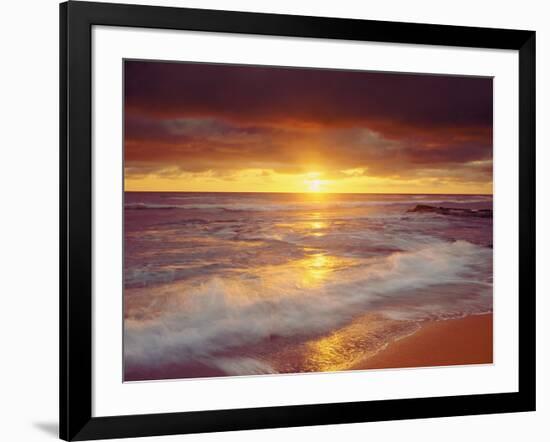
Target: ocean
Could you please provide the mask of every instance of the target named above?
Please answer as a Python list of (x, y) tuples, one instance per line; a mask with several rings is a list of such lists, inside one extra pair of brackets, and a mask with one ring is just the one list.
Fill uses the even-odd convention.
[(305, 194), (247, 193), (126, 192), (124, 231), (124, 377), (125, 381), (348, 370), (394, 341), (415, 332), (424, 321), (451, 319), (492, 312), (492, 195)]

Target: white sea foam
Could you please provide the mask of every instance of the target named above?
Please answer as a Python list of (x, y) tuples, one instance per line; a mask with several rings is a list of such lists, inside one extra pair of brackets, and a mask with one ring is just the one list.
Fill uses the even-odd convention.
[[(172, 296), (169, 303), (155, 319), (139, 320), (129, 318), (125, 319), (125, 362), (131, 366), (163, 364), (173, 362), (211, 360), (216, 353), (244, 345), (252, 345), (272, 336), (293, 337), (327, 332), (344, 324), (358, 314), (372, 310), (391, 315), (401, 314), (403, 319), (414, 319), (491, 310), (491, 284), (480, 276), (490, 274), (492, 250), (463, 241), (450, 242), (433, 240), (431, 244), (418, 243), (415, 251), (398, 252), (374, 261), (360, 262), (338, 269), (330, 276), (316, 284), (304, 283), (304, 274), (290, 265), (268, 270), (253, 277), (211, 277), (195, 287), (188, 287), (178, 296)], [(215, 357), (218, 367), (229, 373), (240, 371), (245, 363), (254, 372), (268, 371), (268, 367), (255, 360), (221, 360)], [(466, 297), (456, 296), (453, 290), (442, 290), (430, 297), (422, 296), (438, 286), (468, 287), (470, 295)], [(395, 311), (393, 306), (408, 301), (412, 307)]]

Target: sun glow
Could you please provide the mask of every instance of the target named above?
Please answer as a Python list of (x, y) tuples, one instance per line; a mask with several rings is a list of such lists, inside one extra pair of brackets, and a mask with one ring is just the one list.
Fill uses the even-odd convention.
[(430, 177), (408, 179), (372, 176), (348, 170), (340, 171), (340, 177), (327, 176), (326, 172), (280, 173), (270, 169), (244, 169), (233, 171), (227, 174), (217, 174), (212, 171), (190, 173), (192, 172), (158, 174), (152, 173), (141, 176), (133, 176), (128, 169), (125, 173), (125, 191), (213, 192), (272, 192), (308, 194), (312, 197), (323, 198), (325, 194), (334, 193), (460, 193), (464, 194), (479, 193), (492, 194), (492, 182), (485, 185), (475, 182), (464, 182), (456, 183), (449, 179), (448, 181), (436, 180)]
[(304, 180), (304, 184), (305, 184), (308, 192), (316, 193), (323, 192), (324, 188), (323, 187), (327, 183), (319, 178), (321, 174), (318, 172), (309, 172)]
[(309, 191), (314, 192), (320, 192), (321, 190), (321, 180), (315, 179), (316, 180), (312, 180), (307, 183)]

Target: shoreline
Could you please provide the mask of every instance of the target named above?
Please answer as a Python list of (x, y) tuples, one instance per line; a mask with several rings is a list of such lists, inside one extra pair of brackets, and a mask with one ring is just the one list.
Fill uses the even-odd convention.
[(493, 313), (478, 315), (473, 315), (462, 318), (437, 321), (430, 321), (422, 324), (419, 330), (401, 339), (396, 340), (374, 355), (355, 364), (350, 370), (427, 367), (433, 367), (454, 365), (487, 364), (493, 363)]
[[(427, 321), (422, 323), (417, 330), (388, 344), (371, 356), (365, 357), (347, 368), (335, 370), (319, 370), (314, 373), (339, 372), (361, 370), (392, 369), (488, 364), (493, 363), (493, 313), (472, 315), (457, 319)], [(220, 369), (201, 363), (182, 364), (173, 363), (158, 367), (141, 367), (132, 369), (126, 368), (123, 382), (135, 382), (187, 379), (270, 375), (266, 373), (229, 374)], [(281, 372), (275, 374), (294, 374), (307, 373), (307, 371), (297, 371), (293, 372)]]

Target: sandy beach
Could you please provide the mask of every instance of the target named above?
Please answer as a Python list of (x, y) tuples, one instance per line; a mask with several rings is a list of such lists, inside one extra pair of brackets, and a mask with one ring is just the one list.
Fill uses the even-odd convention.
[(429, 322), (425, 323), (420, 330), (409, 336), (394, 342), (372, 357), (357, 364), (351, 368), (360, 370), (373, 369), (436, 366), (493, 363), (493, 314), (487, 314), (464, 317), (460, 319)]

